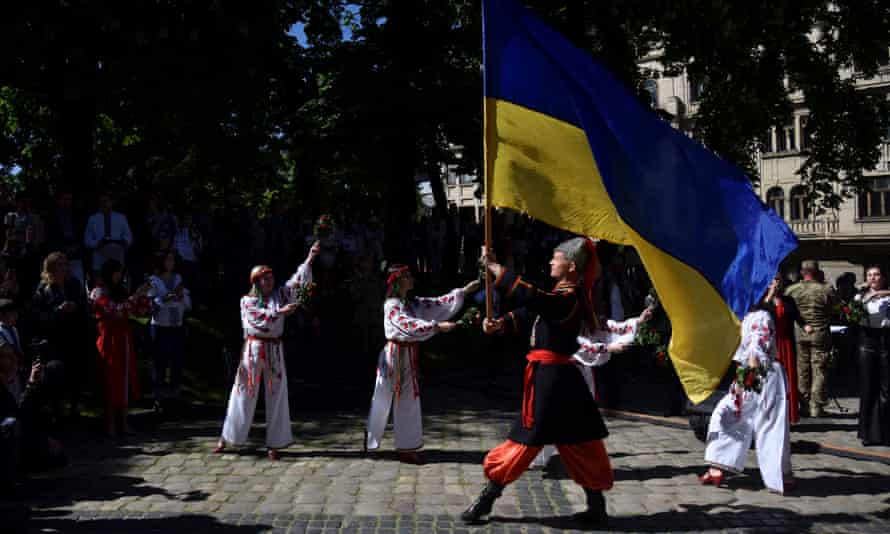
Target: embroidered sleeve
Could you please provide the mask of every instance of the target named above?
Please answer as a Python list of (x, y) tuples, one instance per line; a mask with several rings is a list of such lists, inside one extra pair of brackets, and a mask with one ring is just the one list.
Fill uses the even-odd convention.
[(443, 321), (448, 320), (458, 313), (464, 302), (464, 293), (462, 289), (458, 288), (453, 290), (447, 294), (442, 296), (433, 298), (421, 297), (415, 299), (413, 308), (417, 318), (429, 321)]
[(304, 263), (299, 266), (297, 270), (285, 284), (282, 288), (282, 301), (286, 303), (296, 302), (299, 297), (299, 293), (298, 289), (312, 283), (312, 268), (308, 263)]
[(753, 356), (758, 359), (761, 365), (769, 365), (774, 358), (774, 348), (775, 328), (771, 318), (767, 312), (757, 312), (747, 317), (743, 324), (742, 339), (740, 349), (736, 354), (736, 361), (746, 366), (749, 357)]
[(143, 296), (138, 297), (132, 296), (125, 300), (120, 302), (114, 301), (106, 291), (96, 288), (91, 294), (91, 307), (96, 317), (100, 319), (111, 316), (120, 317), (127, 317), (131, 315), (142, 315), (149, 312), (151, 305), (151, 301), (147, 298)]
[(386, 339), (402, 342), (420, 342), (432, 338), (438, 331), (438, 326), (436, 320), (425, 320), (408, 313), (405, 304), (395, 299), (390, 299), (385, 303), (384, 310), (385, 315), (384, 320)]
[(606, 321), (606, 326), (605, 330), (607, 335), (606, 338), (608, 344), (615, 343), (623, 343), (627, 344), (632, 343), (636, 336), (639, 322), (638, 318), (633, 318), (626, 321), (619, 322), (610, 320)]
[(604, 365), (610, 360), (611, 355), (608, 351), (608, 344), (600, 341), (585, 337), (579, 336), (577, 339), (579, 346), (578, 350), (572, 355), (573, 359), (588, 367), (592, 367)]

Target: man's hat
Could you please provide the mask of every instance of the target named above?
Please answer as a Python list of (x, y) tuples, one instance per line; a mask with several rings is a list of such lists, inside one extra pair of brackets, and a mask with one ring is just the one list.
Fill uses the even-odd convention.
[(819, 265), (818, 261), (814, 260), (804, 260), (801, 264), (801, 270), (806, 271), (815, 272), (819, 270)]

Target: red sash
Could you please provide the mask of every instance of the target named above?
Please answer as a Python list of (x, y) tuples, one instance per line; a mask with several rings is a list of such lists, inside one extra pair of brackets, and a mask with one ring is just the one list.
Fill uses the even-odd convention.
[(391, 375), (395, 372), (393, 388), (396, 400), (400, 399), (401, 389), (401, 371), (400, 352), (400, 348), (407, 348), (409, 353), (411, 372), (411, 378), (414, 391), (414, 398), (419, 398), (418, 367), (418, 343), (414, 342), (401, 342), (393, 340), (388, 340), (387, 347), (387, 356), (389, 360), (389, 367)]
[(534, 387), (535, 379), (536, 364), (549, 365), (569, 365), (573, 363), (571, 357), (563, 355), (547, 350), (533, 350), (527, 356), (528, 363), (524, 375), (524, 386), (522, 406), (522, 421), (523, 427), (531, 429), (534, 425), (534, 403), (535, 391)]

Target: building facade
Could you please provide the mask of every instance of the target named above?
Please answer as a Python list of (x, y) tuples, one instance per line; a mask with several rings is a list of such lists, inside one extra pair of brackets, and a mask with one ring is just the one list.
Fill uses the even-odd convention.
[[(793, 114), (788, 123), (771, 129), (763, 138), (758, 161), (761, 182), (755, 190), (766, 204), (784, 219), (799, 237), (800, 246), (782, 268), (787, 272), (796, 271), (801, 259), (819, 259), (827, 280), (833, 283), (840, 274), (848, 272), (855, 274), (858, 283), (863, 281), (864, 266), (890, 263), (890, 133), (881, 141), (879, 162), (874, 170), (864, 171), (871, 181), (871, 190), (843, 202), (839, 209), (818, 215), (807, 201), (806, 192), (796, 173), (804, 161), (810, 138), (807, 128), (808, 111), (803, 94), (798, 92), (790, 95), (793, 106)], [(691, 133), (703, 86), (683, 74), (675, 77), (664, 76), (648, 80), (645, 86), (650, 93), (652, 106), (668, 113), (675, 128)], [(853, 71), (841, 72), (842, 77), (853, 77), (858, 90), (878, 93), (890, 99), (890, 66), (884, 66), (876, 76), (867, 78)], [(658, 72), (660, 68), (657, 55), (642, 59), (640, 67)]]

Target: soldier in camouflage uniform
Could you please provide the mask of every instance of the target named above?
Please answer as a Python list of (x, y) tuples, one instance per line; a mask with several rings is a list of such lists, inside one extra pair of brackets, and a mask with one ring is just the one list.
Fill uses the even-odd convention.
[(797, 352), (798, 385), (801, 401), (801, 412), (808, 410), (811, 417), (824, 417), (826, 371), (831, 349), (830, 319), (835, 298), (833, 289), (828, 285), (818, 280), (819, 266), (815, 260), (807, 260), (801, 263), (801, 281), (788, 287), (785, 294), (796, 300), (804, 325), (795, 324)]

